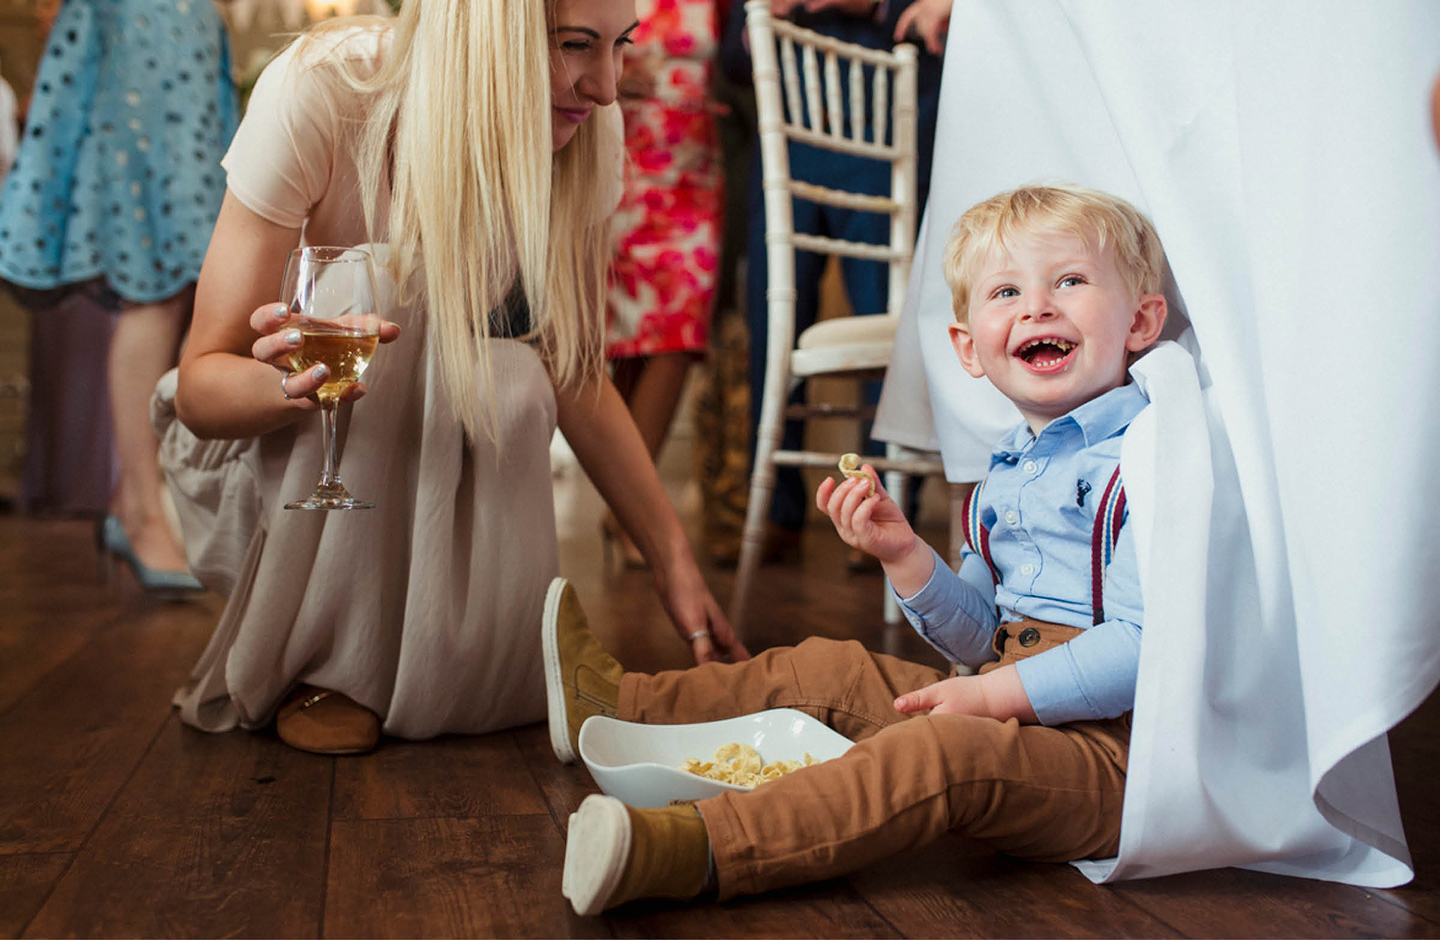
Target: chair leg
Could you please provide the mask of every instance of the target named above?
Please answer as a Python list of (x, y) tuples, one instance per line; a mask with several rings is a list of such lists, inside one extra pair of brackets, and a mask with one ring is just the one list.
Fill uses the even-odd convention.
[[(783, 431), (781, 416), (786, 395), (782, 390), (772, 390), (768, 376), (765, 391), (766, 398), (762, 405), (745, 522), (728, 617), (738, 636), (743, 637), (743, 625), (752, 584), (763, 553), (767, 519), (777, 471), (771, 457), (779, 446)], [(782, 389), (786, 387), (783, 381), (775, 383)]]

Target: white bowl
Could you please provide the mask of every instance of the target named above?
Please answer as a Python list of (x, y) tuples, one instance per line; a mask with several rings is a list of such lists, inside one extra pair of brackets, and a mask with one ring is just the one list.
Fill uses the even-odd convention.
[(686, 758), (712, 759), (718, 747), (733, 742), (747, 744), (759, 751), (766, 763), (778, 760), (802, 760), (807, 752), (821, 762), (842, 755), (853, 743), (814, 718), (793, 709), (773, 709), (729, 719), (691, 724), (640, 724), (595, 715), (583, 722), (578, 739), (579, 753), (596, 782), (604, 792), (634, 807), (662, 807), (672, 800), (699, 800), (727, 791), (749, 791), (750, 787), (704, 778), (680, 769)]

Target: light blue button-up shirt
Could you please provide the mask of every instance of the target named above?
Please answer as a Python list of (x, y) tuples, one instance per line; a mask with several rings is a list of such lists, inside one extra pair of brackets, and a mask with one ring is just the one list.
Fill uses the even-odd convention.
[(989, 531), (989, 549), (1001, 581), (996, 585), (983, 556), (966, 546), (958, 574), (938, 558), (932, 579), (912, 597), (900, 599), (902, 611), (918, 633), (950, 660), (974, 666), (995, 658), (990, 639), (999, 625), (1026, 617), (1085, 629), (1066, 644), (1020, 661), (1016, 667), (1036, 715), (1045, 725), (1118, 716), (1133, 707), (1143, 611), (1131, 525), (1124, 525), (1103, 582), (1104, 623), (1094, 624), (1092, 604), (1092, 532), (1104, 489), (1119, 462), (1123, 433), (1148, 401), (1134, 382), (1109, 391), (1050, 423), (1037, 436), (1023, 423), (996, 447), (980, 498), (980, 521)]

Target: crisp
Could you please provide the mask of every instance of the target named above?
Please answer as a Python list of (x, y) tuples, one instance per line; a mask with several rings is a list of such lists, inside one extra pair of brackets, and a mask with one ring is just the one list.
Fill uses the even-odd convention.
[(731, 784), (752, 787), (800, 769), (820, 762), (807, 752), (802, 760), (778, 760), (766, 763), (755, 748), (739, 742), (730, 742), (717, 749), (713, 759), (708, 761), (697, 758), (687, 758), (679, 768), (695, 775)]
[(839, 469), (846, 478), (863, 478), (868, 484), (867, 498), (875, 492), (874, 479), (861, 468), (861, 458), (856, 453), (846, 453), (841, 456), (838, 465)]

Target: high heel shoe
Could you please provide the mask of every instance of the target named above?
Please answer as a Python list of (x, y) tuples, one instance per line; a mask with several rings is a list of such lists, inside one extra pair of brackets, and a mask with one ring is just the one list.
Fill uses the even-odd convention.
[(638, 570), (647, 568), (648, 564), (639, 550), (625, 533), (613, 516), (606, 514), (601, 522), (601, 534), (604, 563), (607, 570), (612, 566), (612, 553), (615, 549), (614, 543), (618, 542), (620, 564), (624, 569)]
[(175, 599), (205, 590), (200, 581), (187, 572), (159, 570), (148, 567), (138, 558), (118, 518), (111, 514), (96, 522), (95, 534), (97, 550), (102, 563), (102, 576), (106, 583), (110, 582), (115, 559), (128, 564), (141, 588), (148, 593), (164, 599)]

